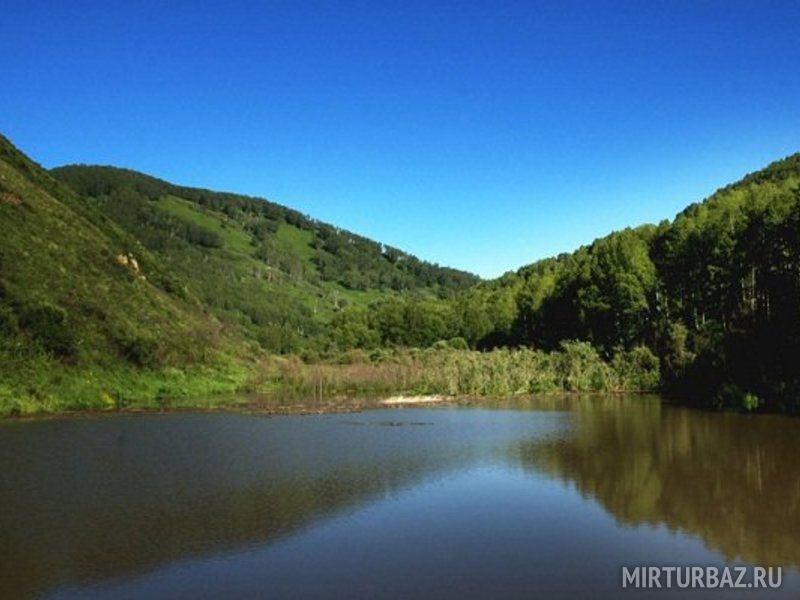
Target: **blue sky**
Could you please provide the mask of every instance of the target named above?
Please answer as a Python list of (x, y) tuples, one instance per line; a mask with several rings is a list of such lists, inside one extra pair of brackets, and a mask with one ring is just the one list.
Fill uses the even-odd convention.
[(431, 0), (351, 2), (113, 2), (5, 0), (0, 21), (0, 131), (46, 167), (75, 162), (112, 164), (141, 170), (178, 183), (262, 196), (434, 261), (491, 276), (586, 243), (617, 228), (664, 219), (744, 174), (800, 149), (800, 2), (663, 2), (438, 2)]

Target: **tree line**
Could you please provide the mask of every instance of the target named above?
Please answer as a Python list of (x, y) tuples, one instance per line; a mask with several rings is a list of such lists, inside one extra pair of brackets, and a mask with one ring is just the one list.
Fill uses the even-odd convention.
[[(194, 283), (203, 302), (219, 309), (222, 316), (245, 324), (265, 350), (305, 356), (309, 360), (329, 360), (352, 349), (449, 347), (486, 351), (499, 348), (526, 348), (557, 352), (567, 340), (587, 342), (606, 362), (623, 353), (647, 352), (658, 360), (662, 390), (716, 406), (792, 410), (800, 408), (800, 377), (795, 362), (800, 353), (800, 155), (793, 155), (720, 190), (702, 202), (691, 205), (670, 221), (615, 232), (571, 253), (543, 260), (492, 281), (483, 281), (462, 272), (431, 265), (401, 251), (336, 228), (267, 201), (176, 186), (137, 173), (101, 167), (67, 167), (55, 174), (81, 193), (101, 200), (105, 212), (153, 250), (192, 266), (183, 271), (175, 265), (177, 283), (163, 286), (172, 293)], [(298, 284), (321, 286), (312, 300), (280, 287), (270, 288), (269, 295), (222, 259), (220, 235), (161, 212), (150, 201), (172, 194), (222, 215), (251, 240), (254, 257)], [(302, 251), (279, 236), (283, 223), (311, 235)], [(358, 291), (380, 290), (372, 303), (350, 302), (333, 288)], [(324, 319), (318, 315), (321, 300), (328, 303)]]
[(796, 368), (800, 350), (800, 155), (794, 155), (715, 193), (704, 202), (691, 205), (671, 221), (619, 231), (568, 254), (540, 261), (494, 281), (482, 283), (444, 302), (410, 297), (381, 303), (368, 310), (350, 309), (334, 318), (332, 338), (339, 346), (430, 345), (441, 339), (460, 338), (471, 348), (526, 347), (553, 350), (564, 340), (585, 340), (608, 359), (617, 351), (645, 347), (661, 360), (662, 387), (667, 391), (718, 406), (796, 410), (800, 401), (800, 371)]

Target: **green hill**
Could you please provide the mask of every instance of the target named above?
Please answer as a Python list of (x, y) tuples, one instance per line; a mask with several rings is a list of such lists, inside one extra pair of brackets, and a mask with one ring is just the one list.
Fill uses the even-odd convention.
[(304, 353), (311, 357), (339, 350), (331, 341), (331, 320), (346, 307), (363, 306), (402, 294), (432, 300), (449, 297), (479, 280), (473, 275), (429, 264), (398, 250), (305, 217), (296, 211), (263, 200), (182, 187), (131, 171), (106, 167), (65, 166), (48, 173), (0, 136), (0, 394), (0, 412), (124, 405), (128, 400), (209, 394), (238, 389), (254, 361), (273, 353)]
[[(139, 393), (155, 397), (157, 384), (137, 374), (142, 370), (158, 370), (163, 373), (175, 366), (190, 367), (202, 365), (221, 376), (214, 388), (226, 389), (224, 372), (249, 351), (244, 338), (202, 307), (198, 298), (185, 291), (169, 292), (173, 279), (156, 256), (85, 199), (55, 179), (0, 137), (0, 346), (0, 410), (22, 409), (26, 403), (52, 409), (67, 404), (77, 407), (116, 403), (114, 379), (119, 379), (117, 387), (139, 387)], [(195, 390), (206, 390), (202, 375), (197, 373)], [(101, 373), (109, 385), (96, 381)]]
[(523, 269), (519, 274), (516, 326), (511, 335), (515, 342), (550, 348), (564, 338), (586, 339), (605, 352), (619, 346), (647, 345), (661, 358), (663, 387), (699, 403), (718, 406), (768, 407), (786, 410), (800, 409), (800, 373), (795, 362), (800, 354), (800, 154), (795, 154), (716, 192), (711, 197), (682, 211), (673, 221), (618, 232), (597, 241), (571, 255)]
[(92, 166), (70, 166), (53, 169), (52, 174), (88, 199), (91, 205), (134, 236), (173, 276), (168, 292), (185, 290), (198, 297), (217, 316), (235, 324), (267, 350), (277, 352), (325, 349), (329, 344), (327, 327), (335, 313), (348, 306), (366, 306), (375, 301), (408, 293), (423, 298), (445, 298), (476, 283), (478, 278), (470, 274), (429, 264), (401, 251), (307, 217), (291, 209), (260, 199), (178, 186), (129, 170)]
[[(0, 412), (101, 406), (156, 405), (165, 398), (193, 398), (239, 389), (266, 362), (272, 365), (268, 382), (288, 381), (305, 390), (326, 378), (338, 390), (350, 390), (355, 377), (372, 389), (401, 386), (446, 392), (651, 389), (655, 386), (708, 406), (797, 411), (800, 406), (800, 379), (795, 362), (800, 353), (800, 154), (778, 161), (682, 211), (674, 220), (615, 232), (569, 254), (543, 260), (492, 281), (440, 267), (265, 200), (180, 186), (120, 168), (77, 165), (44, 171), (0, 137), (0, 394)], [(336, 364), (355, 360), (364, 362), (340, 370)], [(331, 362), (323, 368), (305, 366), (297, 357), (308, 363)], [(422, 356), (412, 348), (430, 348)]]
[(670, 221), (615, 232), (571, 253), (542, 260), (493, 281), (482, 282), (443, 303), (429, 306), (405, 299), (396, 306), (369, 311), (348, 310), (336, 318), (343, 328), (363, 331), (360, 338), (370, 344), (424, 345), (451, 336), (461, 336), (472, 348), (521, 347), (556, 350), (567, 340), (587, 341), (608, 361), (621, 352), (644, 348), (660, 360), (662, 389), (700, 404), (723, 407), (800, 410), (800, 373), (795, 362), (800, 353), (800, 154), (794, 154), (721, 189), (702, 202), (692, 204)]

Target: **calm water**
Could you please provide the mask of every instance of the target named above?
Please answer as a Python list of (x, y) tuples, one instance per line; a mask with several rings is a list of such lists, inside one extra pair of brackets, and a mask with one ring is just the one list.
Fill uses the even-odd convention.
[[(800, 419), (703, 413), (665, 406), (652, 399), (596, 399), (504, 401), (477, 407), (447, 407), (367, 411), (363, 413), (272, 417), (229, 414), (183, 414), (1, 423), (0, 428), (0, 594), (4, 597), (181, 597), (406, 598), (642, 596), (641, 592), (621, 589), (621, 565), (784, 565), (783, 588), (760, 593), (766, 597), (797, 597), (800, 592)], [(756, 595), (740, 590), (726, 593), (736, 598)]]

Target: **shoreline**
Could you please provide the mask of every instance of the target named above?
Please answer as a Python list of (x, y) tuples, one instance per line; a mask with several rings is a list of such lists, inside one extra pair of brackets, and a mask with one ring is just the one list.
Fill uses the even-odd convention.
[(476, 398), (456, 397), (439, 397), (435, 400), (427, 400), (422, 397), (401, 397), (397, 399), (387, 398), (380, 399), (370, 398), (360, 399), (354, 398), (323, 401), (278, 404), (264, 403), (235, 404), (212, 406), (193, 405), (165, 407), (128, 407), (121, 409), (87, 409), (5, 415), (0, 418), (0, 424), (19, 422), (100, 418), (108, 417), (181, 414), (235, 414), (255, 416), (302, 416), (355, 413), (370, 410), (401, 408), (405, 406), (422, 405), (426, 406), (478, 400)]
[[(339, 395), (324, 399), (286, 396), (282, 397), (268, 394), (223, 395), (205, 399), (212, 401), (206, 404), (202, 402), (182, 404), (179, 400), (173, 406), (130, 406), (122, 408), (68, 410), (49, 412), (10, 414), (0, 417), (0, 423), (7, 423), (67, 419), (84, 419), (120, 416), (225, 413), (258, 416), (303, 416), (361, 412), (366, 410), (439, 407), (446, 406), (466, 406), (484, 403), (511, 403), (537, 400), (564, 401), (597, 397), (620, 398), (627, 397), (656, 396), (662, 401), (667, 401), (665, 397), (653, 392), (555, 392), (547, 393), (516, 395), (505, 397), (466, 395), (421, 394), (353, 395)], [(214, 402), (215, 397), (218, 401), (227, 398), (246, 398), (246, 401)]]

